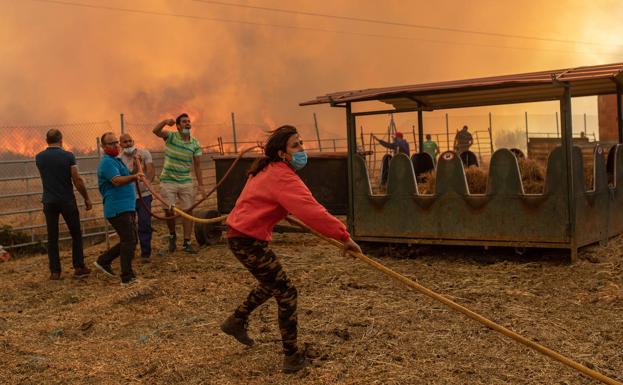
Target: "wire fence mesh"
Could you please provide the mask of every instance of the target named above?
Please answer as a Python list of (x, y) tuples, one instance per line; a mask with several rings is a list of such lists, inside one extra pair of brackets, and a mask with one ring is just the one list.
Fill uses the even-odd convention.
[[(85, 237), (107, 234), (108, 227), (103, 215), (100, 195), (98, 191), (96, 170), (101, 154), (97, 139), (105, 132), (127, 133), (132, 135), (138, 146), (149, 149), (152, 153), (157, 175), (162, 169), (164, 141), (151, 132), (158, 121), (148, 122), (122, 118), (118, 129), (108, 121), (34, 125), (20, 124), (0, 124), (1, 151), (0, 155), (0, 244), (9, 248), (46, 243), (46, 231), (41, 202), (42, 185), (34, 160), (34, 155), (46, 147), (45, 134), (51, 128), (61, 129), (64, 148), (76, 154), (79, 170), (85, 181), (95, 209), (85, 212), (81, 197), (77, 194)], [(541, 115), (536, 114), (459, 116), (447, 115), (423, 116), (424, 134), (429, 134), (442, 151), (453, 149), (454, 138), (458, 128), (468, 124), (474, 140), (471, 150), (476, 153), (481, 162), (487, 162), (494, 149), (502, 147), (516, 147), (526, 151), (528, 137), (560, 137), (559, 117), (555, 114)], [(231, 121), (218, 123), (194, 123), (192, 131), (203, 147), (202, 167), (204, 183), (209, 189), (216, 184), (213, 157), (235, 153), (265, 140), (269, 130), (276, 128), (266, 123), (237, 122), (234, 117)], [(371, 130), (363, 124), (357, 128), (357, 150), (366, 156), (371, 180), (380, 176), (382, 156), (390, 151), (379, 145), (372, 135), (391, 141), (389, 126), (375, 124)], [(315, 122), (311, 121), (295, 124), (304, 140), (306, 149), (311, 152), (347, 152), (347, 137), (323, 136)], [(598, 120), (595, 115), (573, 115), (574, 136), (586, 135), (592, 141), (597, 140)], [(401, 131), (408, 142), (412, 153), (418, 152), (417, 118), (408, 118), (395, 123), (395, 130)], [(212, 208), (216, 206), (216, 194), (203, 207)], [(61, 238), (69, 238), (65, 226), (61, 226)], [(9, 227), (15, 237), (3, 237)], [(154, 210), (161, 210), (160, 204), (154, 203)], [(158, 187), (158, 177), (153, 184)], [(170, 131), (176, 127), (167, 127)]]

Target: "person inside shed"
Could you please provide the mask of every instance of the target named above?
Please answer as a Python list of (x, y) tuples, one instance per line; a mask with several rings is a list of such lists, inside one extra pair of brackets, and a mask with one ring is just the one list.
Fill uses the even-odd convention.
[(454, 148), (456, 153), (460, 155), (464, 152), (468, 151), (473, 143), (473, 138), (471, 134), (468, 130), (468, 126), (464, 125), (462, 129), (457, 132), (454, 141)]
[(245, 186), (226, 222), (228, 227), (227, 236), (229, 248), (246, 269), (257, 279), (259, 284), (251, 291), (246, 299), (221, 325), (221, 330), (237, 339), (242, 344), (250, 346), (255, 342), (247, 335), (248, 321), (249, 317), (254, 310), (272, 297), (276, 299), (278, 307), (278, 325), (281, 333), (284, 357), (283, 366), (283, 373), (294, 373), (306, 366), (308, 361), (297, 345), (297, 290), (283, 269), (280, 261), (267, 243), (272, 240), (272, 227), (291, 213), (310, 227), (326, 236), (344, 242), (343, 254), (350, 250), (361, 253), (361, 249), (351, 238), (344, 224), (332, 215), (316, 200), (296, 172), (307, 164), (307, 155), (295, 126), (285, 125), (272, 131), (264, 147), (264, 156), (256, 160), (250, 168)]
[(373, 138), (379, 142), (379, 144), (386, 148), (393, 150), (396, 153), (402, 153), (410, 157), (410, 147), (408, 141), (404, 139), (402, 132), (396, 131), (394, 135), (394, 140), (392, 143), (384, 141), (373, 135)]

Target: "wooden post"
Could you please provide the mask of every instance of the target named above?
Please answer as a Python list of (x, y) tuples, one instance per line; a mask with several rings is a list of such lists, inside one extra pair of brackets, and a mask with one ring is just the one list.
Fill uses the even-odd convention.
[(237, 146), (236, 130), (235, 123), (235, 117), (234, 112), (231, 113), (232, 127), (233, 133), (234, 151), (236, 153), (238, 153)]

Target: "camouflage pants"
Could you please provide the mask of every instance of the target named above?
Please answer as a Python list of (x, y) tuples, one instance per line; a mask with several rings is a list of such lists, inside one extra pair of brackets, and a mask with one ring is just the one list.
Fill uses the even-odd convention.
[(235, 310), (235, 316), (246, 320), (253, 310), (274, 296), (278, 306), (278, 321), (282, 339), (284, 353), (289, 356), (297, 351), (297, 290), (287, 276), (274, 252), (268, 248), (268, 242), (250, 238), (229, 238), (228, 243), (230, 249), (236, 257), (259, 282), (259, 285), (252, 290), (245, 301)]

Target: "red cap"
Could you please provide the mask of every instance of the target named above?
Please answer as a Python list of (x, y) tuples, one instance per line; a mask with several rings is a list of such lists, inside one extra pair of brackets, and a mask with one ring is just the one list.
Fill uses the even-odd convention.
[(403, 138), (403, 133), (401, 132), (396, 131), (395, 134), (395, 136), (399, 138)]

